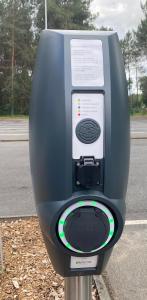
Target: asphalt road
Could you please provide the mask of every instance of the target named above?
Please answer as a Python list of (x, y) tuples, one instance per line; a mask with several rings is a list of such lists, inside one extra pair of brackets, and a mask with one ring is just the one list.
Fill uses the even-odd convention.
[(133, 220), (140, 219), (147, 219), (147, 139), (139, 140), (141, 139), (134, 139), (136, 140), (131, 140), (131, 147), (130, 166), (130, 170), (128, 188), (126, 203), (127, 205), (127, 219)]
[[(35, 214), (35, 207), (33, 197), (32, 187), (29, 164), (29, 153), (28, 142), (0, 142), (0, 156), (1, 160), (0, 175), (0, 216), (4, 216), (27, 215)], [(127, 219), (131, 220), (140, 219), (147, 219), (147, 151), (147, 139), (141, 140), (135, 140), (137, 139), (131, 141), (131, 157), (130, 172), (128, 189), (127, 196)]]
[(0, 160), (1, 158), (0, 169), (0, 216), (21, 216), (32, 215), (36, 213), (34, 201), (33, 196), (31, 178), (30, 174), (29, 159), (29, 153), (28, 142), (24, 142), (0, 142)]
[(21, 140), (28, 140), (28, 119), (0, 119), (0, 141)]
[(144, 117), (140, 118), (132, 118), (131, 121), (131, 130), (132, 132), (143, 133), (147, 133), (147, 117), (142, 118)]

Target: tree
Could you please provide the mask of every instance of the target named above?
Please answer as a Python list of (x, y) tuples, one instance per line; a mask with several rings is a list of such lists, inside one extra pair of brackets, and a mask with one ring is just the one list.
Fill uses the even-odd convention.
[[(16, 0), (0, 0), (0, 38), (1, 42), (0, 53), (0, 58), (1, 62), (0, 67), (0, 92), (1, 98), (0, 107), (0, 111), (4, 113), (9, 113), (13, 114), (17, 111), (19, 111), (18, 106), (22, 107), (21, 102), (22, 98), (19, 98), (18, 93), (18, 81), (19, 83), (19, 89), (24, 91), (24, 97), (26, 102), (28, 102), (28, 90), (25, 90), (23, 88), (27, 81), (31, 81), (31, 75), (33, 63), (33, 58), (34, 54), (32, 26), (31, 13), (31, 5), (30, 1)], [(26, 82), (24, 82), (24, 72)], [(23, 110), (23, 114), (28, 111)]]
[(143, 55), (147, 56), (147, 0), (146, 3), (141, 5), (144, 16), (144, 18), (142, 19), (140, 24), (139, 25), (135, 34), (136, 36), (137, 45), (141, 55)]
[(142, 101), (147, 108), (147, 76), (143, 76), (145, 77), (140, 78), (140, 88), (142, 92)]
[(129, 96), (131, 93), (131, 84), (129, 84), (131, 81), (131, 69), (133, 69), (133, 73), (135, 74), (136, 87), (136, 91), (137, 99), (139, 99), (139, 84), (138, 73), (138, 69), (140, 69), (139, 63), (140, 59), (140, 50), (138, 49), (138, 45), (135, 38), (135, 34), (134, 30), (133, 32), (128, 31), (126, 34), (125, 38), (122, 40), (121, 41), (121, 46), (124, 59), (125, 66), (126, 70), (128, 73), (128, 84)]
[(113, 31), (113, 28), (104, 26), (102, 26), (97, 30), (104, 31)]
[(128, 73), (128, 84), (129, 96), (131, 93), (131, 65), (133, 61), (133, 53), (134, 41), (132, 33), (129, 31), (128, 31), (125, 36), (123, 40), (120, 41), (120, 43), (121, 47), (124, 60), (125, 68)]
[[(94, 29), (94, 25), (92, 23), (94, 20), (96, 16), (91, 14), (90, 9), (91, 0), (48, 0), (47, 2), (48, 12), (47, 10), (48, 24), (48, 28), (65, 29), (83, 29), (81, 30), (88, 29)], [(37, 5), (38, 3), (38, 11), (36, 25), (40, 32), (40, 30), (44, 29), (44, 1), (40, 0), (38, 0)]]

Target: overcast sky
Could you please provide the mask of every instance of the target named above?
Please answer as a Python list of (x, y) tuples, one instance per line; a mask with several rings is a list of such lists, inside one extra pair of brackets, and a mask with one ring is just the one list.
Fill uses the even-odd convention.
[[(136, 29), (142, 17), (142, 13), (140, 5), (140, 0), (125, 0), (121, 1), (117, 0), (94, 0), (91, 5), (92, 10), (94, 13), (99, 12), (99, 16), (96, 20), (96, 24), (98, 27), (103, 26), (107, 26), (111, 27), (116, 31), (118, 32), (120, 38), (122, 38), (129, 29)], [(146, 0), (141, 0), (143, 4)]]

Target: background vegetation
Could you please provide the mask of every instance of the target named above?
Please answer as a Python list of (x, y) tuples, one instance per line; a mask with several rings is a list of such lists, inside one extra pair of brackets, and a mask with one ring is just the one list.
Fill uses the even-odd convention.
[[(0, 115), (12, 115), (16, 114), (23, 115), (28, 114), (30, 94), (31, 94), (31, 85), (35, 54), (40, 32), (44, 27), (44, 0), (0, 0)], [(147, 2), (142, 7), (144, 16), (136, 31), (128, 32), (121, 42), (122, 49), (128, 81), (128, 87), (131, 113), (138, 112), (146, 113), (147, 109), (147, 78), (144, 67), (147, 59)], [(91, 14), (90, 9), (91, 0), (48, 0), (48, 28), (69, 29), (86, 29), (95, 30), (94, 23), (96, 16)], [(103, 27), (99, 30), (112, 30)]]

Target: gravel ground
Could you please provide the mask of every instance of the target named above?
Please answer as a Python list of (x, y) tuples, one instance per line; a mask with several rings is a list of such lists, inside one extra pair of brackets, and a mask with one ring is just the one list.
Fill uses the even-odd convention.
[[(47, 253), (41, 234), (37, 218), (27, 218), (29, 219), (5, 220), (1, 221), (3, 247), (4, 269), (0, 276), (0, 300), (57, 300), (64, 299), (64, 282), (63, 278), (56, 274), (56, 273), (53, 269), (49, 259)], [(95, 287), (93, 285), (92, 298), (94, 300), (99, 300)]]

